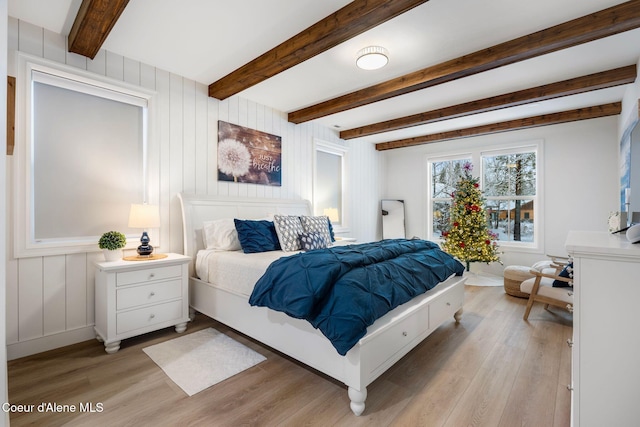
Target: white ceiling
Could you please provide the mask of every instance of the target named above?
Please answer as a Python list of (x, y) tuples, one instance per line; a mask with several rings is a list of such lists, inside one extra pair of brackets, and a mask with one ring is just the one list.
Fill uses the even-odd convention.
[[(432, 0), (408, 12), (243, 92), (240, 96), (286, 112), (295, 110), (555, 25), (622, 3), (618, 0)], [(172, 72), (208, 85), (347, 4), (348, 0), (216, 0), (131, 0), (102, 47), (108, 50)], [(624, 33), (370, 105), (318, 119), (322, 124), (342, 130), (584, 75), (636, 63), (640, 57), (640, 28)], [(379, 142), (617, 101), (621, 100), (624, 86), (549, 101), (362, 138), (363, 141)], [(9, 0), (9, 15), (62, 34), (68, 34), (81, 0)], [(361, 48), (372, 44), (385, 46), (390, 53), (390, 62), (385, 68), (375, 71), (363, 71), (355, 67), (355, 54)]]

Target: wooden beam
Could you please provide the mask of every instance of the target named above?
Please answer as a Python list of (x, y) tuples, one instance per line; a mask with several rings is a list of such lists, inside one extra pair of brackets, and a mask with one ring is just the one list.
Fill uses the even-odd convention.
[(11, 76), (7, 76), (7, 120), (6, 127), (7, 125), (6, 144), (6, 155), (13, 155), (15, 143), (15, 104), (16, 82), (16, 78)]
[(424, 3), (429, 0), (355, 0), (342, 8), (224, 77), (209, 85), (209, 96), (221, 100), (225, 99), (336, 46), (401, 14), (415, 7)]
[(426, 144), (454, 139), (498, 133), (549, 125), (565, 123), (575, 121), (597, 118), (621, 114), (621, 102), (577, 109), (568, 111), (537, 116), (484, 125), (469, 128), (426, 135), (376, 144), (376, 150), (380, 151)]
[(640, 0), (634, 0), (579, 18), (488, 48), (454, 59), (372, 86), (289, 113), (288, 120), (297, 124), (423, 89), (511, 64), (630, 30), (640, 27)]
[(633, 83), (637, 75), (636, 64), (628, 66), (541, 86), (452, 106), (377, 123), (347, 130), (340, 132), (340, 139), (352, 139), (441, 121), (486, 112), (547, 100), (555, 98), (583, 93), (595, 90)]
[(73, 52), (93, 59), (98, 52), (113, 27), (130, 0), (83, 0), (75, 19), (68, 38), (68, 48), (70, 52)]

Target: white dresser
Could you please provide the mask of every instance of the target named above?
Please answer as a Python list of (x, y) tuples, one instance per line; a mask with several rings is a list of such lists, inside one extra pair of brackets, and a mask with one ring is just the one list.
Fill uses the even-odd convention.
[(624, 235), (612, 235), (606, 232), (570, 232), (566, 244), (566, 249), (574, 258), (574, 293), (572, 371), (572, 425), (583, 427), (619, 426), (640, 426), (640, 314), (640, 244), (630, 244)]
[(106, 353), (114, 353), (119, 350), (121, 340), (170, 326), (175, 325), (176, 332), (183, 333), (189, 320), (188, 303), (188, 269), (189, 257), (177, 254), (167, 254), (166, 258), (156, 260), (101, 262), (96, 264), (97, 268), (95, 279), (95, 331), (99, 340), (104, 341)]

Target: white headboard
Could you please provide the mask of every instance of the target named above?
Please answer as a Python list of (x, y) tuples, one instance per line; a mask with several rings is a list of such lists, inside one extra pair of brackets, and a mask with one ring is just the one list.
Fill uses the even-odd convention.
[(289, 215), (311, 215), (311, 207), (309, 201), (304, 200), (253, 198), (242, 198), (219, 196), (196, 195), (179, 193), (178, 196), (181, 203), (183, 223), (184, 254), (189, 256), (195, 261), (197, 251), (204, 248), (203, 235), (202, 230), (204, 221), (228, 218), (249, 219), (260, 219), (274, 214)]

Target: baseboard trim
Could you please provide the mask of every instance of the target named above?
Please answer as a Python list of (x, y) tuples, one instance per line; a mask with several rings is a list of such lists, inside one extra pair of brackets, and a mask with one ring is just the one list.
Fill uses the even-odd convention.
[(96, 336), (93, 325), (84, 327), (56, 334), (50, 335), (21, 342), (13, 343), (7, 345), (7, 360), (12, 360), (47, 351), (88, 340), (95, 339)]

